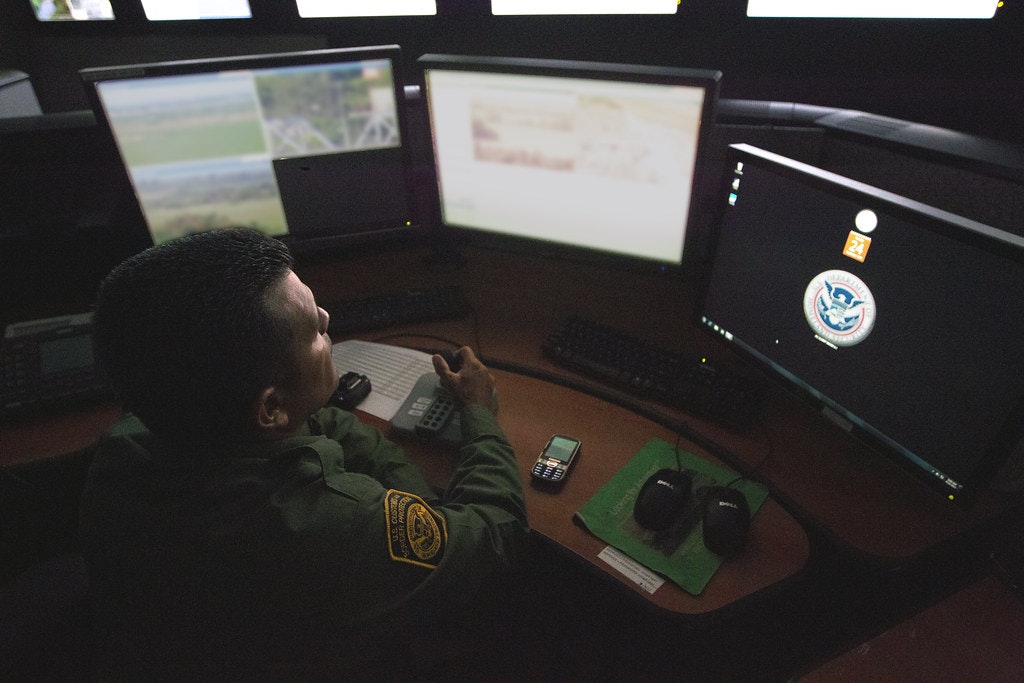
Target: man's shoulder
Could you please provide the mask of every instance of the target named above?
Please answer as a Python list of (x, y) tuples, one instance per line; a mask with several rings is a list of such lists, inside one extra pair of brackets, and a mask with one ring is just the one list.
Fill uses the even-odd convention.
[(128, 458), (135, 460), (140, 459), (147, 459), (155, 446), (156, 438), (136, 416), (129, 413), (124, 415), (104, 433), (96, 446), (94, 464), (108, 464)]
[(359, 421), (353, 413), (333, 406), (326, 406), (313, 413), (307, 421), (311, 434), (322, 435), (337, 439), (352, 430)]
[(131, 413), (125, 413), (108, 429), (105, 436), (107, 440), (119, 438), (132, 438), (141, 435), (146, 435), (151, 434), (145, 424), (138, 417)]

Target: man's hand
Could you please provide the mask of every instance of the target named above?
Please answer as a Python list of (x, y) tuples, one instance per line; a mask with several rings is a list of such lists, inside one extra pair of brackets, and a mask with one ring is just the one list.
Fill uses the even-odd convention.
[(467, 345), (455, 351), (456, 359), (462, 363), (457, 373), (453, 372), (449, 365), (441, 355), (435, 354), (432, 358), (433, 365), (442, 385), (455, 396), (457, 400), (464, 404), (476, 404), (492, 409), (495, 385), (495, 381), (489, 370), (483, 365)]

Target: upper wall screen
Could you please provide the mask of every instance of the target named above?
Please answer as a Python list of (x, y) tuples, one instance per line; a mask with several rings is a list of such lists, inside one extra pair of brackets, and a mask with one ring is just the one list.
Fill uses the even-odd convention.
[(40, 21), (73, 21), (114, 20), (115, 16), (109, 0), (29, 0), (36, 18)]
[(678, 6), (678, 0), (491, 0), (492, 14), (497, 15), (583, 14), (675, 14)]
[(835, 18), (976, 19), (991, 19), (1002, 2), (998, 0), (943, 0), (939, 2), (932, 0), (748, 0), (747, 17)]
[(436, 0), (295, 0), (300, 17), (306, 18), (353, 17), (370, 16), (398, 16), (435, 15), (437, 11)]
[(181, 0), (141, 0), (147, 19), (154, 21), (165, 20), (227, 19), (250, 18), (251, 14), (248, 0), (194, 0), (190, 2), (181, 2)]

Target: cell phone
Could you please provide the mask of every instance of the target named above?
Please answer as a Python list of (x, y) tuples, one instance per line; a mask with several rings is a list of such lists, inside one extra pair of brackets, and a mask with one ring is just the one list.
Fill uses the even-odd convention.
[(571, 437), (560, 435), (553, 435), (540, 454), (532, 471), (532, 478), (538, 482), (553, 484), (559, 484), (564, 481), (580, 450), (580, 441)]

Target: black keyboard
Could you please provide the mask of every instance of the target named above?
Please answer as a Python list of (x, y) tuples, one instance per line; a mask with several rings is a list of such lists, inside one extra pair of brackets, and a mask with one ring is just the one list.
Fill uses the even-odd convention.
[(320, 305), (330, 314), (329, 333), (334, 334), (376, 329), (412, 323), (451, 319), (462, 317), (470, 313), (470, 306), (458, 288), (454, 286), (439, 286), (417, 289), (396, 291), (361, 299), (336, 301)]
[(755, 422), (760, 412), (764, 385), (756, 378), (745, 375), (726, 366), (662, 349), (616, 329), (574, 316), (566, 319), (546, 337), (541, 347), (544, 355), (559, 364), (643, 398), (649, 398), (729, 426), (745, 426)]

